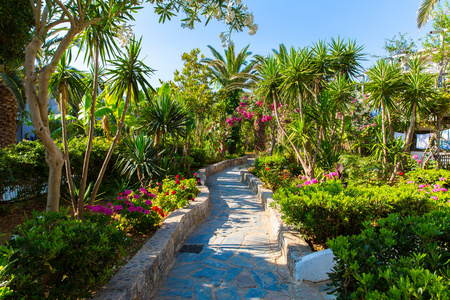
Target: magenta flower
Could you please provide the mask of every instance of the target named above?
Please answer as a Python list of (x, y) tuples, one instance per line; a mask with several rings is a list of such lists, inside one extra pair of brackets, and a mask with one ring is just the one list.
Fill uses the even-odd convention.
[(129, 195), (133, 192), (131, 190), (127, 190), (123, 193), (126, 195)]
[(131, 212), (135, 211), (135, 207), (133, 206), (129, 206), (128, 208), (129, 212)]
[(136, 199), (139, 199), (139, 195), (135, 194), (132, 196)]
[(446, 192), (449, 191), (445, 188), (441, 188), (440, 191), (442, 192)]
[(413, 158), (414, 159), (418, 159), (419, 157), (417, 155), (413, 155), (412, 159)]
[(431, 196), (431, 199), (438, 200), (438, 197), (436, 196)]
[(445, 181), (446, 179), (442, 177), (443, 178), (439, 178), (440, 181)]
[(145, 209), (144, 214), (150, 214), (152, 213), (148, 210), (146, 210)]
[(124, 198), (121, 196), (117, 196), (117, 200), (122, 200)]
[(434, 187), (436, 188), (440, 188), (440, 185), (439, 184), (435, 184)]
[(309, 181), (305, 181), (304, 184), (306, 186), (311, 184), (311, 182)]
[(142, 193), (146, 194), (147, 192), (145, 188), (141, 188), (138, 190)]
[(311, 184), (315, 184), (319, 182), (316, 180), (318, 179), (314, 178), (311, 180)]
[(113, 212), (112, 209), (106, 209), (104, 212), (105, 215), (112, 215)]
[(146, 200), (145, 203), (146, 205), (151, 206), (152, 205), (152, 201), (148, 200)]
[(163, 185), (162, 184), (158, 182), (157, 185), (159, 186)]
[(118, 205), (113, 209), (116, 211), (121, 211), (123, 209), (122, 205)]
[(90, 209), (93, 207), (91, 205), (87, 204), (88, 205), (84, 205), (84, 208)]
[(427, 186), (424, 184), (422, 184), (418, 186), (420, 189), (424, 188)]
[(417, 160), (417, 163), (420, 163), (418, 164), (422, 163), (422, 160)]
[(298, 184), (300, 185), (298, 185), (296, 186), (300, 188), (304, 186), (302, 184)]
[(413, 181), (408, 181), (407, 184), (411, 184), (415, 182)]
[(143, 212), (143, 208), (139, 206), (140, 207), (136, 207), (135, 210), (135, 211), (139, 212)]

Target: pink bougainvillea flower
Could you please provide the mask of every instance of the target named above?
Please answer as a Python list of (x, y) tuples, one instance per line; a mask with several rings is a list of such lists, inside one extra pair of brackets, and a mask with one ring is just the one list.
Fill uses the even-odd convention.
[(309, 181), (305, 181), (304, 184), (306, 186), (311, 184), (311, 182)]
[(417, 160), (417, 163), (420, 163), (418, 164), (422, 163), (422, 160)]
[(151, 206), (152, 205), (152, 201), (150, 200), (146, 200), (145, 203), (146, 205)]
[(127, 190), (123, 193), (126, 195), (129, 195), (133, 192), (131, 190)]
[(315, 184), (319, 182), (316, 180), (318, 179), (314, 178), (311, 180), (311, 184)]
[(440, 181), (445, 181), (446, 179), (442, 177), (443, 178), (439, 178)]
[(408, 181), (407, 184), (411, 184), (415, 182), (413, 181)]
[(413, 155), (412, 159), (413, 158), (414, 159), (418, 159), (419, 157), (417, 155)]
[(422, 184), (418, 186), (420, 189), (424, 188), (427, 186), (423, 184)]
[(123, 209), (122, 205), (118, 205), (113, 209), (116, 211), (121, 211)]
[(439, 184), (435, 184), (434, 187), (436, 188), (440, 188), (440, 185)]
[(140, 207), (136, 207), (135, 210), (135, 211), (139, 212), (143, 212), (143, 208), (139, 206)]
[(117, 200), (122, 200), (124, 198), (121, 196), (117, 196)]
[(146, 194), (147, 192), (145, 188), (141, 188), (138, 190), (142, 193)]
[(300, 188), (304, 186), (302, 184), (298, 184), (300, 185), (298, 185), (296, 186)]
[(139, 195), (135, 194), (132, 196), (136, 199), (139, 199)]
[(431, 196), (431, 199), (438, 200), (438, 197), (436, 196)]
[(152, 213), (148, 210), (146, 210), (145, 209), (144, 214), (150, 214)]
[(133, 206), (129, 206), (128, 209), (129, 212), (131, 212), (135, 211), (135, 207)]

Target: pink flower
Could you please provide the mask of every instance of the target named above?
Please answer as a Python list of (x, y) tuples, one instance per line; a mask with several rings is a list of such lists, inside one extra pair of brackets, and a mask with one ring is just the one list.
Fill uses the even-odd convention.
[(262, 106), (262, 102), (261, 101), (257, 101), (256, 104), (256, 105), (261, 106)]
[(123, 209), (122, 205), (118, 205), (113, 209), (116, 211), (121, 211)]
[(438, 200), (438, 197), (436, 196), (431, 196), (431, 199)]
[(417, 155), (413, 155), (412, 159), (413, 158), (414, 159), (418, 159), (419, 157)]
[(123, 193), (126, 195), (129, 195), (133, 192), (131, 190), (127, 190)]
[(411, 184), (415, 182), (413, 181), (408, 181), (407, 184)]
[(139, 199), (139, 195), (135, 194), (132, 196), (136, 199)]
[(151, 206), (152, 205), (152, 201), (148, 200), (146, 200), (145, 203), (146, 205)]
[(298, 184), (300, 185), (298, 185), (296, 186), (300, 188), (304, 186), (302, 184)]
[(194, 173), (193, 176), (197, 176), (197, 173)]
[(150, 214), (152, 213), (148, 210), (146, 210), (145, 209), (144, 214)]
[(311, 182), (309, 181), (305, 181), (304, 184), (306, 186), (311, 184)]
[(133, 206), (129, 206), (128, 208), (129, 212), (131, 212), (135, 211), (135, 207)]
[(418, 164), (422, 163), (422, 160), (417, 160), (417, 163), (420, 163)]
[(180, 180), (177, 179), (175, 182), (176, 184), (180, 184)]
[(147, 192), (145, 188), (141, 188), (138, 190), (142, 193), (146, 194)]
[(443, 178), (439, 178), (440, 181), (445, 181), (446, 179), (442, 177)]
[(163, 185), (159, 182), (156, 184), (159, 186)]
[(439, 184), (435, 184), (434, 187), (436, 188), (440, 188), (440, 185)]
[(311, 180), (311, 184), (315, 184), (319, 182), (316, 180), (318, 179), (314, 178)]
[(418, 186), (420, 189), (424, 188), (427, 186), (423, 184), (422, 184)]
[(139, 206), (140, 207), (138, 207), (134, 210), (138, 212), (143, 212), (143, 208)]
[(117, 200), (122, 200), (124, 198), (121, 196), (117, 196)]

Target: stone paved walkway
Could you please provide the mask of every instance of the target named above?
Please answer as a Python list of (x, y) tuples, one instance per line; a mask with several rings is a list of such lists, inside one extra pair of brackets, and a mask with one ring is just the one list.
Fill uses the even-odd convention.
[(212, 204), (210, 217), (197, 227), (187, 239), (184, 247), (187, 251), (182, 250), (174, 258), (173, 265), (164, 284), (156, 294), (155, 299), (224, 299), (228, 300), (239, 299), (327, 299), (324, 284), (320, 285), (293, 282), (286, 267), (286, 262), (278, 248), (276, 243), (269, 235), (264, 227), (265, 218), (264, 209), (252, 191), (245, 187), (239, 180), (239, 165), (225, 170), (212, 176), (208, 180), (208, 186), (210, 190), (210, 200)]

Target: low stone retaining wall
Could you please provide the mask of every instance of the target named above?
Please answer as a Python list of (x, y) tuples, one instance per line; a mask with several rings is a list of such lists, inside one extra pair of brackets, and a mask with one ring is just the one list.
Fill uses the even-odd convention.
[(266, 226), (270, 234), (275, 237), (282, 252), (286, 258), (288, 267), (292, 277), (296, 280), (302, 280), (305, 278), (300, 278), (300, 270), (298, 270), (298, 266), (304, 256), (312, 253), (312, 252), (309, 246), (298, 231), (289, 228), (282, 219), (279, 211), (271, 207), (270, 204), (274, 201), (272, 197), (273, 193), (272, 191), (263, 187), (263, 183), (258, 178), (246, 171), (240, 171), (240, 180), (257, 194), (265, 209), (268, 219)]
[(105, 288), (99, 291), (94, 298), (97, 300), (121, 300), (150, 299), (155, 289), (162, 281), (167, 271), (174, 256), (185, 240), (201, 221), (208, 217), (210, 212), (209, 192), (206, 181), (208, 177), (229, 167), (247, 163), (247, 156), (235, 159), (229, 160), (217, 163), (200, 170), (197, 173), (201, 180), (202, 184), (199, 188), (200, 192), (194, 201), (187, 208), (178, 210), (170, 214), (155, 234), (150, 238), (133, 258), (116, 274)]

